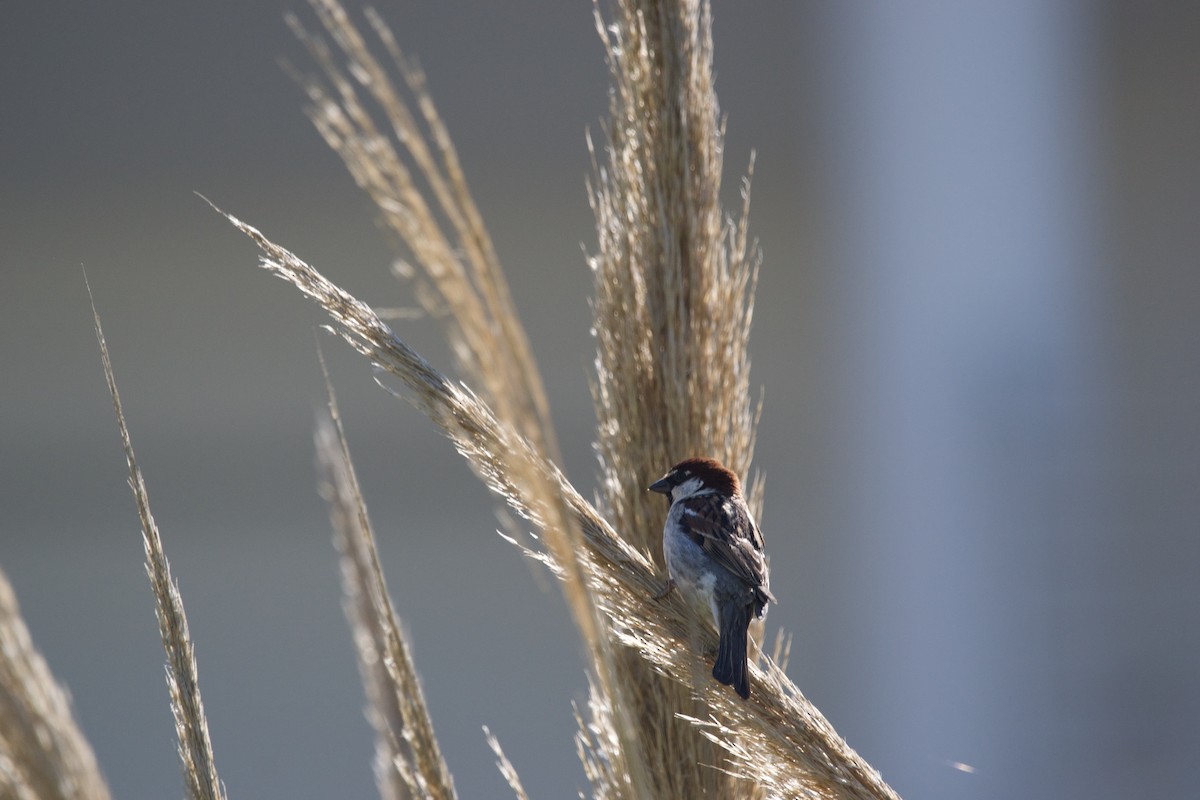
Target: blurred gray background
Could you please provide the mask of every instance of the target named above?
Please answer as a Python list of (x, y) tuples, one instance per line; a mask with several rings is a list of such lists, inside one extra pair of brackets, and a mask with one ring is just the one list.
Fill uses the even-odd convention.
[[(757, 463), (768, 475), (765, 529), (779, 602), (767, 625), (796, 633), (791, 677), (902, 796), (928, 798), (1186, 796), (1197, 783), (1200, 651), (1200, 320), (1200, 5), (1171, 2), (715, 3), (717, 86), (728, 123), (726, 182), (731, 205), (752, 147), (758, 151), (752, 220), (765, 252), (753, 342), (754, 382), (766, 390)], [(293, 290), (255, 268), (255, 249), (191, 193), (203, 192), (374, 305), (412, 305), (367, 203), (301, 114), (302, 97), (276, 62), (309, 63), (281, 21), (301, 0), (253, 3), (6, 4), (0, 35), (0, 554), (36, 641), (65, 685), (117, 797), (175, 796), (181, 790), (150, 588), (79, 269), (88, 266), (153, 505), (189, 613), (219, 769), (232, 797), (372, 797), (371, 748), (325, 511), (315, 493), (310, 429), (323, 396), (312, 331), (322, 317)], [(463, 798), (508, 796), (479, 727), (495, 731), (534, 797), (565, 797), (585, 785), (572, 745), (571, 703), (585, 696), (580, 649), (558, 593), (497, 536), (491, 498), (422, 416), (375, 388), (363, 361), (332, 341), (327, 350), (396, 602), (408, 625), (437, 729)], [(606, 112), (606, 76), (587, 1), (571, 3), (387, 3), (381, 8), (404, 46), (421, 60), (496, 242), (550, 390), (570, 476), (588, 492), (595, 483), (586, 248), (593, 247), (584, 135)], [(450, 365), (436, 326), (425, 319), (397, 329), (440, 366)]]

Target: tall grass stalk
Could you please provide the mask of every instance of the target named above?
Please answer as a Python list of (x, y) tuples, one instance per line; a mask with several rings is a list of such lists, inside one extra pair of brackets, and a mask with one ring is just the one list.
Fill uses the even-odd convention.
[[(603, 515), (620, 533), (620, 544), (652, 559), (660, 570), (661, 507), (652, 507), (643, 488), (667, 466), (687, 455), (714, 455), (745, 477), (752, 459), (757, 411), (750, 400), (748, 342), (760, 253), (748, 238), (749, 180), (737, 219), (726, 217), (720, 203), (723, 132), (713, 81), (711, 19), (708, 3), (617, 0), (606, 19), (598, 8), (595, 17), (612, 79), (603, 160), (591, 146), (594, 168), (588, 191), (597, 222), (598, 247), (589, 262), (595, 275), (594, 327), (598, 341), (594, 390), (601, 458)], [(557, 460), (539, 378), (512, 309), (498, 261), (470, 197), (454, 149), (425, 88), (424, 77), (402, 54), (380, 17), (369, 10), (366, 18), (417, 102), (428, 138), (366, 41), (336, 0), (311, 0), (338, 52), (292, 19), (293, 27), (321, 66), (324, 79), (300, 77), (311, 102), (309, 117), (375, 203), (385, 226), (406, 245), (425, 306), (444, 319), (461, 373), (475, 382), (503, 437), (525, 436), (527, 447), (506, 460), (485, 458), (475, 466), (493, 486), (524, 487), (517, 506), (543, 526), (547, 551), (537, 554), (564, 578), (566, 595), (593, 661), (587, 719), (580, 718), (579, 750), (595, 797), (759, 796), (783, 777), (756, 786), (754, 747), (740, 742), (737, 725), (697, 723), (714, 715), (704, 696), (712, 688), (703, 661), (690, 664), (687, 680), (666, 676), (636, 648), (610, 647), (629, 628), (627, 619), (614, 618), (601, 567), (584, 555), (544, 467), (532, 462)], [(687, 652), (710, 651), (713, 632), (685, 617)], [(751, 505), (761, 511), (762, 481), (753, 482)], [(758, 622), (752, 631), (754, 657), (763, 631)], [(377, 125), (369, 110), (373, 101), (385, 121)], [(428, 199), (417, 187), (413, 172), (426, 182)], [(475, 291), (469, 276), (495, 291)]]
[[(703, 653), (693, 646), (697, 628), (689, 608), (676, 596), (654, 600), (662, 579), (658, 569), (644, 552), (620, 536), (609, 523), (528, 440), (502, 420), (468, 387), (443, 375), (393, 333), (386, 323), (370, 308), (303, 261), (231, 214), (225, 217), (261, 249), (261, 266), (288, 282), (323, 308), (332, 321), (331, 329), (380, 370), (397, 378), (404, 387), (397, 392), (440, 427), (488, 486), (549, 539), (555, 532), (547, 526), (548, 511), (567, 508), (580, 535), (580, 550), (574, 554), (598, 614), (602, 615), (613, 638), (607, 645), (610, 660), (632, 650), (655, 672), (692, 691), (707, 711), (685, 720), (728, 754), (727, 769), (772, 795), (841, 798), (896, 798), (874, 769), (853, 751), (774, 663), (765, 659), (761, 669), (751, 666), (756, 690), (745, 702), (712, 681), (696, 682), (693, 676), (708, 669)], [(624, 743), (608, 734), (615, 728), (594, 720), (588, 726), (599, 733), (601, 750), (591, 748), (590, 757), (620, 756)], [(549, 547), (532, 553), (562, 579), (571, 579)], [(600, 774), (618, 782), (617, 790), (628, 789), (629, 776), (600, 766)], [(604, 715), (615, 710), (605, 700), (622, 694), (601, 694), (595, 714)], [(706, 770), (705, 764), (679, 763), (669, 769)], [(715, 647), (715, 633), (701, 630), (707, 648)], [(623, 712), (631, 717), (641, 709), (629, 705)], [(554, 488), (554, 497), (542, 493), (545, 485)], [(613, 786), (601, 786), (602, 796)]]
[(133, 492), (142, 528), (147, 572), (153, 591), (161, 638), (167, 654), (167, 680), (170, 702), (175, 723), (184, 781), (188, 800), (226, 800), (225, 791), (217, 773), (198, 680), (198, 671), (181, 595), (171, 573), (157, 526), (152, 516), (146, 487), (133, 450), (99, 316), (93, 301), (92, 306), (95, 333), (99, 344), (104, 371), (118, 424), (129, 473), (129, 483)]
[[(752, 458), (756, 415), (750, 400), (748, 344), (759, 253), (748, 241), (748, 180), (739, 219), (726, 219), (720, 203), (723, 133), (713, 81), (711, 19), (707, 2), (614, 2), (608, 21), (597, 10), (596, 21), (610, 71), (610, 109), (604, 128), (608, 140), (601, 155), (590, 145), (594, 168), (589, 190), (598, 236), (597, 250), (589, 261), (595, 279), (594, 328), (598, 342), (594, 388), (604, 515), (632, 546), (653, 554), (660, 571), (663, 503), (644, 489), (670, 465), (690, 456), (714, 456), (745, 478)], [(711, 682), (707, 670), (698, 670), (690, 683), (660, 678), (638, 657), (622, 654), (619, 680), (630, 689), (641, 710), (643, 741), (654, 763), (653, 797), (751, 797), (761, 794), (721, 769), (694, 769), (695, 764), (724, 765), (719, 748), (682, 717), (709, 713), (693, 684)], [(755, 512), (761, 509), (761, 482), (750, 498)], [(762, 624), (753, 624), (751, 643), (761, 640)]]
[[(336, 51), (324, 37), (310, 33), (294, 14), (286, 20), (321, 69), (322, 77), (304, 75), (289, 67), (309, 97), (308, 116), (328, 145), (340, 155), (354, 179), (375, 203), (382, 225), (411, 255), (415, 265), (400, 261), (396, 271), (417, 282), (417, 297), (432, 316), (444, 322), (460, 369), (489, 399), (500, 415), (518, 425), (518, 431), (542, 450), (556, 457), (557, 448), (544, 388), (488, 231), (472, 198), (453, 143), (427, 91), (423, 72), (404, 56), (389, 28), (371, 8), (365, 16), (394, 70), (400, 74), (417, 104), (417, 114), (392, 79), (387, 65), (375, 55), (338, 0), (308, 0)], [(372, 107), (380, 109), (383, 121), (377, 123)]]
[[(606, 164), (593, 151), (594, 175), (589, 187), (597, 222), (595, 326), (598, 342), (595, 394), (602, 470), (604, 516), (582, 500), (554, 466), (557, 456), (539, 377), (512, 307), (495, 252), (471, 200), (452, 145), (425, 89), (424, 76), (404, 59), (389, 29), (370, 11), (366, 18), (415, 98), (429, 138), (337, 0), (311, 0), (338, 53), (293, 20), (292, 25), (322, 68), (324, 80), (301, 78), (311, 102), (310, 118), (375, 202), (386, 225), (408, 247), (428, 310), (442, 313), (461, 372), (480, 387), (479, 397), (445, 378), (393, 335), (373, 312), (249, 226), (231, 219), (264, 250), (263, 265), (291, 281), (324, 306), (335, 320), (334, 330), (406, 386), (405, 397), (441, 425), (488, 484), (543, 531), (545, 548), (532, 553), (558, 574), (592, 660), (587, 721), (581, 720), (580, 750), (595, 797), (756, 796), (799, 791), (834, 796), (889, 796), (890, 790), (836, 735), (769, 660), (757, 704), (790, 703), (796, 707), (766, 728), (743, 725), (748, 706), (734, 704), (708, 680), (702, 654), (712, 647), (713, 633), (673, 603), (649, 603), (655, 591), (661, 509), (649, 508), (643, 487), (667, 465), (687, 455), (715, 455), (745, 477), (752, 457), (756, 414), (750, 402), (748, 340), (759, 254), (748, 241), (748, 180), (738, 220), (725, 218), (719, 202), (724, 136), (712, 79), (711, 13), (707, 2), (617, 0), (607, 24), (599, 10), (595, 16), (612, 77)], [(360, 92), (381, 110), (387, 125), (376, 124)], [(429, 199), (417, 188), (409, 162), (426, 183)], [(751, 500), (761, 506), (761, 480)]]
[(69, 694), (54, 678), (45, 661), (34, 645), (22, 618), (15, 594), (5, 574), (0, 570), (0, 797), (15, 800), (109, 800), (110, 794), (92, 750), (73, 717)]
[[(248, 224), (224, 215), (259, 246), (262, 265), (323, 307), (334, 332), (403, 387), (394, 390), (439, 426), (487, 485), (542, 535), (524, 550), (557, 576), (590, 658), (588, 703), (579, 720), (578, 750), (594, 798), (743, 797), (897, 798), (878, 773), (845, 743), (779, 668), (788, 640), (777, 637), (774, 659), (756, 654), (762, 627), (755, 628), (754, 691), (746, 702), (706, 676), (717, 635), (676, 595), (656, 600), (664, 579), (659, 549), (662, 508), (651, 507), (643, 488), (669, 464), (689, 455), (715, 455), (745, 478), (752, 460), (757, 411), (750, 397), (748, 343), (759, 254), (748, 238), (748, 179), (737, 218), (727, 217), (720, 204), (723, 128), (713, 84), (711, 14), (706, 0), (616, 0), (595, 18), (613, 81), (604, 147), (594, 149), (589, 193), (599, 236), (589, 263), (595, 275), (596, 374), (594, 386), (602, 485), (599, 509), (585, 500), (564, 477), (545, 393), (493, 247), (420, 71), (406, 59), (377, 13), (365, 14), (375, 38), (370, 45), (336, 0), (309, 0), (326, 35), (312, 35), (294, 17), (289, 21), (321, 69), (321, 77), (296, 75), (310, 97), (310, 118), (376, 204), (386, 227), (408, 252), (400, 272), (417, 281), (417, 296), (445, 325), (459, 371), (476, 389), (442, 374), (397, 336), (376, 312)], [(365, 509), (331, 396), (331, 419), (317, 430), (319, 461), (342, 561), (346, 600), (377, 737), (377, 773), (383, 798), (455, 797), (397, 615), (389, 599)], [(10, 589), (0, 574), (0, 794), (22, 798), (108, 798), (93, 757), (70, 717), (68, 702), (29, 642)], [(167, 662), (168, 684), (188, 798), (225, 800), (215, 767), (183, 604), (168, 564), (132, 447), (100, 322), (93, 306), (96, 335), (126, 455)], [(527, 796), (497, 741), (484, 731), (517, 798)], [(416, 114), (371, 47), (384, 50), (417, 105)], [(751, 492), (752, 506), (761, 509), (762, 481)]]
[(503, 751), (497, 738), (493, 735), (488, 727), (484, 726), (484, 732), (488, 743), (497, 758), (496, 764), (502, 775), (508, 783), (514, 794), (516, 800), (530, 800), (524, 789), (517, 772)]
[(374, 535), (351, 459), (333, 391), (326, 378), (329, 396), (329, 416), (319, 419), (315, 436), (322, 495), (328, 503), (336, 548), (340, 555), (345, 612), (352, 628), (362, 680), (367, 693), (369, 718), (376, 733), (375, 777), (382, 800), (451, 800), (456, 797), (453, 781), (439, 748), (407, 640), (390, 598), (381, 570)]
[[(417, 295), (426, 309), (444, 323), (459, 371), (470, 380), (498, 416), (525, 438), (538, 456), (553, 462), (560, 459), (543, 386), (491, 240), (468, 189), (454, 146), (426, 89), (423, 73), (403, 55), (392, 33), (379, 16), (369, 9), (365, 17), (381, 47), (406, 85), (419, 110), (417, 114), (337, 0), (309, 0), (326, 36), (310, 33), (294, 15), (288, 21), (321, 69), (321, 77), (296, 74), (309, 99), (308, 115), (326, 142), (339, 154), (357, 183), (374, 200), (382, 223), (412, 258), (400, 272), (417, 281)], [(622, 696), (629, 686), (608, 643), (610, 637), (576, 561), (577, 535), (569, 510), (560, 506), (553, 485), (543, 484), (536, 491), (546, 500), (541, 510), (547, 532), (546, 543), (566, 577), (563, 591), (593, 665), (595, 682), (607, 695)], [(641, 755), (646, 751), (637, 717), (625, 711), (634, 707), (637, 697), (621, 698), (615, 705), (613, 736), (623, 744), (610, 754), (638, 797), (654, 793), (654, 784)], [(545, 480), (536, 469), (523, 477), (532, 486)], [(383, 121), (377, 123), (370, 109), (378, 109)]]

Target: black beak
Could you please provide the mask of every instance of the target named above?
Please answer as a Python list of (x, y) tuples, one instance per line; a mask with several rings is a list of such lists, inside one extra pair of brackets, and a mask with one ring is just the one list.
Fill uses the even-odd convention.
[(672, 486), (667, 476), (651, 484), (648, 488), (649, 491), (670, 495)]

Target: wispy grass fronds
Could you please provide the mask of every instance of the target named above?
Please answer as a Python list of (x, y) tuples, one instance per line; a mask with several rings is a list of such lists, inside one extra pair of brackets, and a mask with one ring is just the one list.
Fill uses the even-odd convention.
[[(723, 132), (713, 80), (711, 18), (707, 1), (616, 0), (606, 21), (598, 9), (596, 17), (610, 72), (610, 104), (603, 158), (591, 147), (594, 173), (588, 189), (598, 231), (598, 249), (590, 259), (595, 285), (594, 314), (597, 350), (594, 390), (605, 516), (636, 547), (652, 554), (661, 568), (662, 499), (643, 490), (672, 464), (691, 456), (716, 457), (745, 479), (753, 455), (756, 415), (750, 399), (748, 346), (759, 251), (748, 240), (749, 180), (744, 187), (738, 220), (724, 217), (720, 200)], [(643, 710), (643, 741), (661, 761), (655, 795), (681, 797), (750, 796), (751, 786), (734, 785), (720, 769), (695, 770), (692, 765), (721, 763), (720, 752), (677, 714), (704, 714), (685, 685), (676, 685), (653, 674), (638, 658), (621, 659), (621, 678)], [(750, 497), (756, 512), (760, 510), (761, 486)], [(753, 643), (762, 639), (761, 622), (751, 630)]]
[[(294, 15), (287, 21), (321, 68), (325, 79), (298, 76), (309, 98), (308, 115), (329, 146), (338, 153), (359, 186), (372, 198), (384, 226), (412, 256), (402, 270), (418, 281), (418, 297), (426, 309), (444, 323), (461, 370), (481, 391), (500, 418), (510, 421), (523, 436), (552, 458), (558, 457), (547, 399), (526, 335), (516, 313), (494, 246), (470, 193), (455, 148), (427, 90), (423, 71), (402, 53), (390, 29), (372, 9), (366, 15), (377, 48), (382, 48), (390, 65), (376, 57), (371, 46), (337, 0), (309, 0), (334, 48), (322, 37), (309, 33)], [(396, 70), (403, 78), (407, 93), (397, 87), (389, 70)]]
[[(310, 99), (309, 116), (328, 144), (341, 156), (356, 181), (372, 198), (386, 227), (406, 246), (413, 259), (405, 272), (419, 278), (418, 296), (428, 310), (443, 319), (460, 371), (475, 384), (498, 418), (530, 442), (536, 452), (553, 462), (560, 459), (542, 383), (491, 240), (471, 197), (454, 147), (427, 90), (423, 72), (403, 55), (391, 31), (372, 10), (366, 13), (377, 47), (384, 49), (420, 111), (418, 116), (337, 0), (310, 0), (325, 31), (337, 46), (337, 53), (322, 39), (308, 33), (294, 18), (289, 22), (324, 71), (324, 80), (301, 79)], [(575, 562), (574, 530), (568, 513), (556, 507), (552, 486), (541, 486), (545, 512), (558, 518), (550, 521), (548, 544), (565, 576), (564, 591), (597, 675), (597, 684), (613, 692), (624, 691), (604, 627)], [(637, 725), (624, 711), (628, 704), (617, 702), (619, 733), (625, 755), (613, 753), (612, 758), (625, 762), (632, 786), (651, 789), (637, 755), (645, 749), (636, 739)], [(542, 480), (535, 471), (525, 477), (532, 486)], [(372, 108), (380, 111), (384, 124), (377, 124)]]
[(185, 785), (189, 800), (225, 800), (226, 796), (217, 772), (198, 682), (198, 672), (182, 599), (169, 567), (158, 529), (151, 513), (147, 491), (132, 446), (99, 316), (93, 300), (92, 305), (94, 325), (106, 378), (118, 423), (129, 472), (129, 480), (142, 526), (147, 572), (154, 594), (160, 633), (167, 656), (167, 681), (172, 711), (174, 716)]
[[(306, 30), (294, 15), (288, 22), (321, 68), (323, 78), (297, 76), (309, 99), (308, 115), (329, 146), (338, 153), (359, 186), (372, 198), (383, 224), (410, 256), (398, 271), (417, 281), (417, 296), (427, 310), (443, 322), (460, 372), (470, 380), (498, 417), (530, 443), (536, 452), (551, 462), (560, 460), (543, 384), (489, 235), (471, 196), (455, 148), (427, 90), (424, 75), (415, 63), (405, 58), (388, 26), (370, 9), (365, 16), (373, 35), (369, 43), (337, 0), (309, 0), (332, 44)], [(575, 562), (575, 532), (569, 512), (557, 506), (553, 486), (540, 485), (550, 535), (547, 543), (564, 575), (564, 593), (597, 675), (597, 684), (615, 692), (622, 691), (604, 625)], [(631, 738), (638, 726), (626, 715), (618, 714), (625, 753), (638, 754), (644, 748)], [(630, 762), (625, 770), (634, 786), (648, 787), (642, 766)], [(536, 471), (525, 476), (526, 484), (537, 488), (543, 478)], [(390, 69), (401, 74), (407, 93), (392, 80)], [(390, 66), (376, 57), (371, 47), (385, 51)], [(409, 97), (419, 110), (414, 115)]]
[[(586, 566), (580, 563), (578, 512), (565, 499), (560, 487), (565, 481), (540, 448), (522, 436), (511, 421), (498, 421), (488, 406), (463, 384), (452, 382), (399, 340), (373, 310), (336, 286), (295, 256), (270, 242), (252, 227), (225, 213), (226, 218), (253, 239), (266, 254), (262, 266), (290, 280), (313, 298), (325, 297), (329, 309), (342, 324), (334, 329), (344, 337), (351, 331), (349, 341), (376, 364), (400, 378), (412, 390), (405, 396), (451, 435), (484, 482), (542, 530), (547, 559), (562, 582), (565, 597), (593, 666), (596, 680), (614, 698), (615, 737), (623, 746), (608, 756), (620, 765), (635, 796), (646, 796), (645, 787), (652, 786), (634, 755), (642, 751), (631, 735), (636, 729), (632, 719), (638, 709), (622, 697), (625, 688), (614, 680), (614, 652), (602, 607), (589, 594), (591, 585), (585, 578)], [(487, 437), (476, 443), (478, 420), (486, 420)]]
[[(691, 612), (679, 597), (653, 600), (662, 583), (657, 569), (645, 554), (618, 536), (610, 524), (573, 488), (560, 471), (509, 425), (499, 422), (487, 405), (461, 383), (451, 381), (395, 335), (371, 308), (334, 284), (295, 255), (268, 240), (256, 229), (225, 213), (231, 223), (251, 238), (262, 251), (261, 266), (292, 284), (324, 309), (333, 322), (332, 330), (383, 371), (394, 376), (404, 385), (403, 396), (441, 428), (489, 487), (551, 539), (549, 525), (559, 508), (567, 508), (582, 537), (577, 557), (591, 597), (618, 643), (637, 652), (656, 671), (697, 694), (720, 727), (714, 735), (731, 752), (732, 768), (759, 783), (771, 794), (831, 798), (896, 798), (877, 773), (841, 740), (820, 714), (770, 661), (762, 670), (751, 667), (757, 690), (744, 702), (713, 681), (693, 682), (693, 675), (709, 668), (692, 643), (695, 628)], [(623, 701), (619, 688), (605, 687), (605, 695)], [(558, 499), (548, 499), (539, 487), (554, 486)], [(715, 632), (703, 632), (706, 647), (715, 647)], [(555, 553), (546, 551), (541, 556), (555, 564)], [(627, 713), (639, 708), (629, 703)]]
[(497, 758), (496, 765), (514, 793), (517, 800), (530, 800), (522, 785), (517, 772), (503, 751), (498, 740), (486, 726), (483, 727), (487, 741)]
[(110, 793), (97, 765), (94, 754), (72, 715), (69, 694), (55, 680), (43, 658), (34, 645), (20, 612), (15, 594), (4, 572), (0, 569), (0, 797), (15, 800), (109, 800)]
[(370, 522), (349, 452), (333, 392), (326, 375), (330, 416), (319, 420), (315, 436), (322, 495), (328, 502), (336, 547), (340, 554), (345, 611), (353, 632), (362, 680), (368, 700), (368, 717), (376, 733), (375, 775), (382, 800), (450, 800), (456, 797), (452, 777), (441, 754), (408, 644), (386, 587)]
[(669, 466), (689, 455), (714, 456), (745, 478), (753, 455), (756, 415), (750, 396), (748, 346), (760, 252), (748, 239), (749, 178), (744, 184), (738, 220), (724, 217), (719, 197), (724, 136), (712, 76), (711, 19), (707, 2), (618, 1), (610, 25), (597, 13), (597, 24), (607, 55), (612, 83), (604, 160), (592, 149), (594, 171), (589, 193), (599, 236), (597, 253), (589, 260), (595, 279), (594, 315), (597, 340), (596, 412), (599, 424), (606, 508), (627, 537), (647, 549), (658, 542), (662, 532), (649, 523), (661, 517), (661, 503), (643, 489)]
[(623, 772), (622, 759), (612, 757), (613, 753), (620, 753), (621, 743), (616, 736), (617, 725), (612, 701), (601, 687), (589, 680), (588, 709), (586, 718), (575, 705), (574, 716), (578, 730), (575, 738), (577, 754), (593, 792), (593, 798), (614, 798), (632, 796), (628, 778)]

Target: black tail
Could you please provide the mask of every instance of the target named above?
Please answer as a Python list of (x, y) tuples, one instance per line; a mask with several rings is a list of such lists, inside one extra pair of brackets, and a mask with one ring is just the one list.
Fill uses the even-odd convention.
[(726, 603), (721, 610), (720, 639), (718, 653), (712, 672), (714, 679), (723, 684), (732, 686), (743, 699), (749, 698), (749, 684), (747, 662), (747, 634), (751, 611), (750, 607), (739, 607), (733, 603)]

